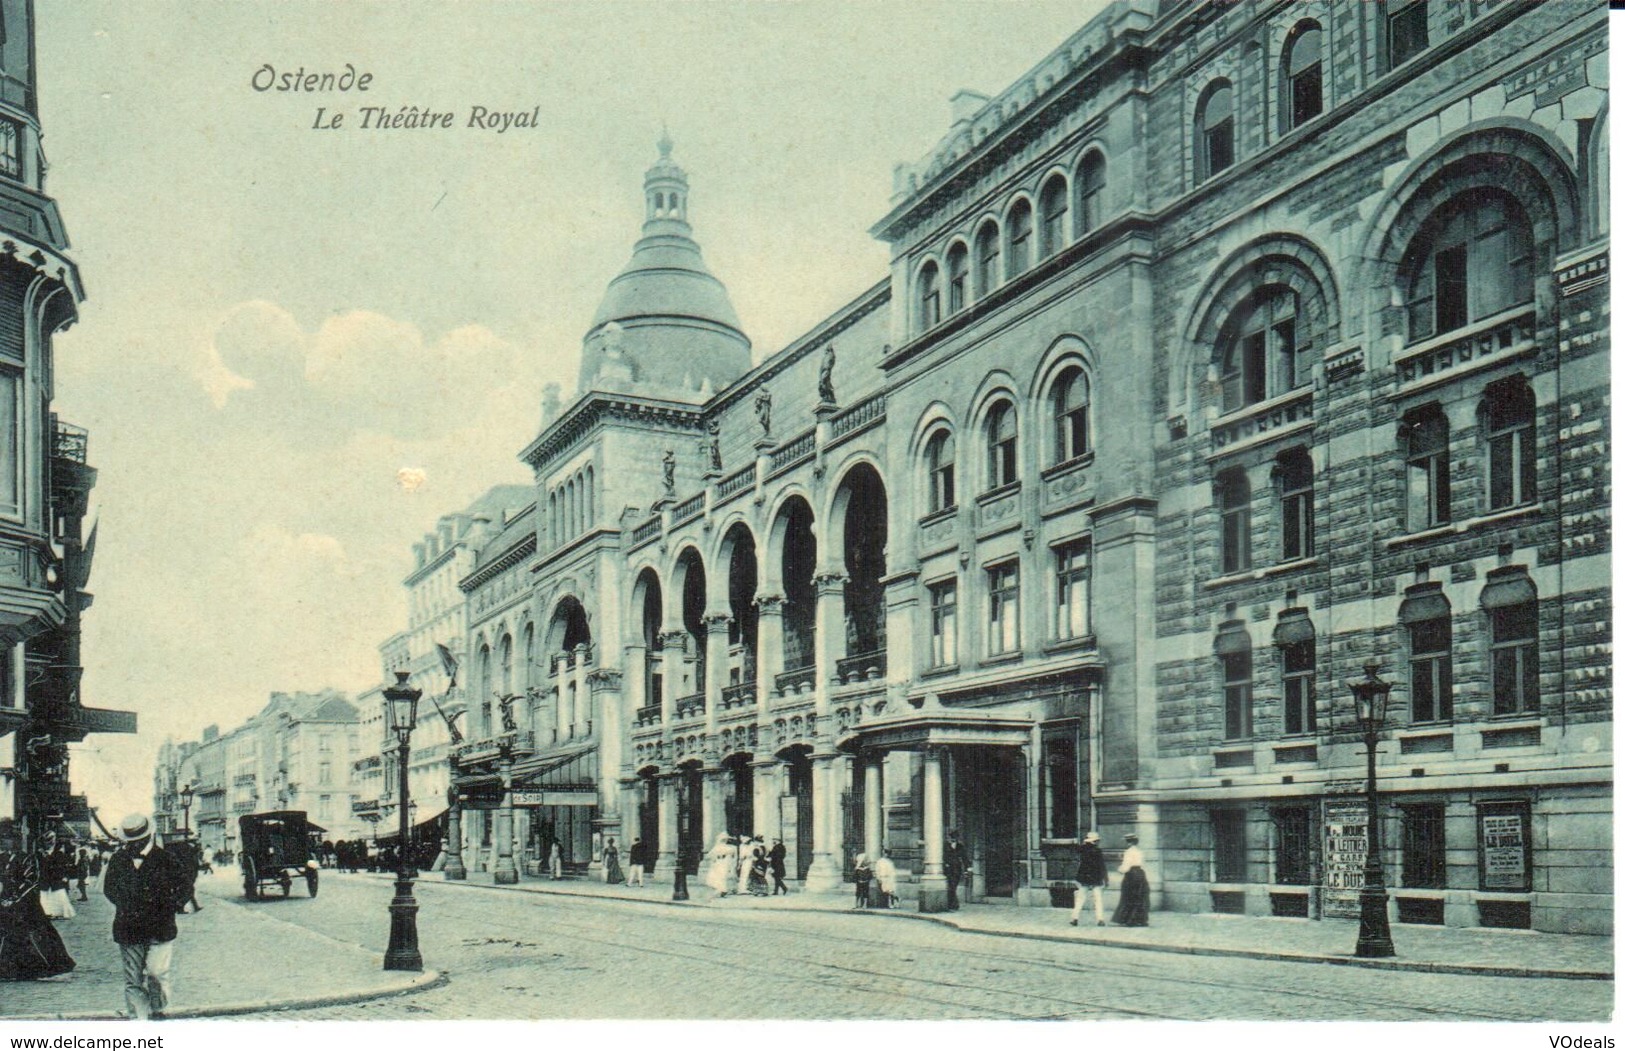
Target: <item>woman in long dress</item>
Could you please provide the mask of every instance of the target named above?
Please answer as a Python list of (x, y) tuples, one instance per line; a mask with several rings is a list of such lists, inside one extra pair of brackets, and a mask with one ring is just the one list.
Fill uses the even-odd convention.
[(705, 883), (721, 896), (726, 896), (733, 884), (736, 853), (734, 845), (730, 844), (726, 834), (719, 835), (710, 855), (710, 863), (706, 872)]
[(767, 851), (760, 837), (753, 840), (748, 865), (748, 892), (753, 896), (769, 896), (768, 872), (768, 860)]
[(604, 882), (608, 884), (619, 884), (623, 882), (624, 878), (619, 861), (619, 852), (615, 844), (615, 840), (611, 837), (608, 841), (603, 853)]
[(872, 904), (882, 908), (891, 908), (895, 901), (897, 878), (896, 866), (887, 852), (883, 850), (873, 866), (873, 881), (878, 889), (872, 893)]
[(1142, 853), (1138, 847), (1138, 836), (1131, 833), (1125, 837), (1125, 849), (1119, 871), (1123, 876), (1119, 901), (1111, 922), (1117, 925), (1133, 927), (1148, 927), (1149, 897), (1149, 884), (1143, 868), (1144, 861)]
[(66, 974), (74, 969), (76, 963), (66, 949), (62, 939), (45, 915), (40, 902), (41, 879), (39, 859), (21, 853), (10, 857), (0, 853), (0, 981), (40, 979)]

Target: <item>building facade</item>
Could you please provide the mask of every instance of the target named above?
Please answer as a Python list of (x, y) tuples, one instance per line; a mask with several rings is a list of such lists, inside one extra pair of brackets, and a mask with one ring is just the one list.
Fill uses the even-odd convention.
[[(898, 167), (891, 206), (872, 231), (892, 249), (890, 274), (802, 337), (752, 366), (749, 341), (691, 234), (688, 180), (665, 141), (646, 179), (644, 232), (586, 332), (579, 390), (521, 454), (536, 474), (533, 510), (494, 524), (467, 576), (470, 740), (453, 751), (455, 791), (471, 850), (506, 880), (555, 840), (580, 868), (612, 837), (658, 847), (657, 875), (697, 866), (718, 835), (782, 837), (804, 889), (838, 886), (858, 852), (890, 852), (922, 910), (945, 907), (944, 836), (960, 832), (972, 871), (966, 894), (1048, 905), (1090, 828), (1115, 852), (1137, 832), (1161, 908), (1314, 917), (1349, 915), (1368, 832), (1378, 832), (1398, 921), (1591, 932), (1612, 930), (1606, 23), (1603, 8), (1581, 3), (1183, 3), (1119, 0), (999, 96), (956, 95), (951, 128), (927, 159)], [(1364, 751), (1347, 685), (1371, 662), (1394, 689), (1376, 760), (1384, 805), (1377, 830), (1365, 828)]]
[(96, 732), (135, 732), (135, 714), (89, 707), (81, 696), (80, 617), (93, 598), (87, 590), (94, 544), (84, 533), (84, 519), (97, 472), (88, 463), (88, 432), (58, 419), (50, 408), (54, 397), (53, 336), (75, 322), (85, 293), (75, 264), (65, 254), (69, 241), (55, 201), (45, 194), (46, 164), (41, 146), (32, 0), (4, 0), (0, 7), (5, 32), (0, 35), (0, 836), (27, 843), (43, 829), (86, 820), (85, 799), (70, 792), (69, 746)]

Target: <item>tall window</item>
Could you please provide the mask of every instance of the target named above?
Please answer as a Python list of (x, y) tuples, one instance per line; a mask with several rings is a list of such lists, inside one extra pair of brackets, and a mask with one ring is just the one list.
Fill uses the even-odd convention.
[(975, 294), (979, 298), (984, 298), (999, 284), (1000, 237), (997, 225), (990, 220), (982, 226), (977, 236), (975, 245), (977, 265)]
[(919, 292), (920, 326), (922, 331), (928, 330), (941, 322), (941, 292), (939, 286), (939, 272), (936, 263), (930, 262), (922, 269), (919, 279)]
[(1055, 426), (1055, 464), (1064, 463), (1083, 456), (1090, 451), (1089, 403), (1089, 381), (1081, 368), (1071, 367), (1064, 371), (1056, 383), (1052, 395)]
[(1443, 888), (1447, 886), (1445, 860), (1445, 806), (1440, 803), (1401, 806), (1401, 886), (1409, 888)]
[(1066, 243), (1065, 226), (1068, 208), (1068, 190), (1065, 179), (1059, 175), (1054, 175), (1045, 185), (1041, 194), (1040, 203), (1042, 218), (1040, 256), (1046, 258), (1058, 252)]
[(1019, 651), (1020, 645), (1019, 620), (1019, 563), (1014, 560), (988, 568), (989, 619), (988, 655), (997, 655)]
[(327, 760), (322, 760), (318, 766), (318, 784), (325, 785), (331, 784), (332, 766), (331, 762)]
[(1404, 428), (1406, 444), (1406, 525), (1413, 531), (1447, 523), (1451, 520), (1449, 463), (1449, 423), (1438, 405), (1432, 405), (1411, 417)]
[(1311, 639), (1281, 647), (1283, 687), (1284, 732), (1289, 735), (1308, 734), (1316, 731), (1316, 714), (1314, 680), (1315, 666), (1315, 642)]
[(1452, 201), (1424, 226), (1404, 265), (1409, 340), (1413, 342), (1455, 330), (1508, 309), (1534, 301), (1533, 241), (1529, 221), (1520, 207), (1509, 196), (1493, 191), (1468, 191)]
[(1238, 883), (1247, 881), (1246, 812), (1238, 809), (1219, 809), (1211, 812), (1211, 819), (1214, 850), (1214, 881), (1221, 883)]
[(1507, 715), (1539, 712), (1539, 665), (1537, 651), (1538, 626), (1537, 603), (1531, 601), (1489, 610), (1491, 633), (1493, 715)]
[(1197, 163), (1197, 180), (1209, 178), (1228, 168), (1234, 162), (1234, 121), (1232, 89), (1228, 81), (1220, 79), (1208, 87), (1198, 108)]
[(1079, 179), (1080, 183), (1079, 198), (1079, 233), (1085, 233), (1097, 227), (1103, 216), (1105, 180), (1105, 159), (1097, 149), (1086, 155), (1080, 168)]
[(950, 249), (947, 259), (948, 308), (950, 315), (964, 309), (969, 300), (968, 289), (968, 253), (963, 243), (956, 242)]
[(1247, 648), (1221, 654), (1220, 658), (1224, 681), (1224, 736), (1226, 740), (1240, 740), (1252, 737), (1253, 694), (1251, 650)]
[(1078, 726), (1074, 724), (1057, 728), (1045, 728), (1042, 740), (1042, 782), (1041, 837), (1052, 839), (1074, 839), (1079, 831), (1079, 815)]
[(1438, 617), (1409, 624), (1410, 660), (1411, 720), (1418, 723), (1450, 720), (1453, 712), (1453, 683), (1451, 649), (1451, 626), (1449, 617)]
[(937, 668), (957, 665), (957, 583), (951, 580), (931, 585), (929, 591), (931, 618), (931, 666)]
[(1395, 68), (1427, 48), (1429, 43), (1428, 35), (1427, 0), (1386, 0), (1384, 10), (1388, 67)]
[(1489, 449), (1488, 478), (1489, 508), (1496, 510), (1532, 503), (1536, 498), (1535, 482), (1534, 399), (1532, 390), (1520, 378), (1492, 385), (1487, 389), (1484, 404), (1484, 418)]
[(1250, 569), (1252, 565), (1250, 534), (1250, 520), (1251, 506), (1250, 491), (1244, 471), (1238, 467), (1221, 473), (1216, 484), (1216, 495), (1220, 516), (1220, 569), (1222, 573), (1234, 573)]
[(956, 504), (955, 481), (955, 438), (951, 432), (944, 429), (937, 432), (927, 443), (927, 467), (929, 475), (929, 508), (932, 513), (953, 508)]
[(988, 474), (990, 491), (1014, 482), (1018, 479), (1017, 466), (1017, 422), (1014, 408), (1009, 402), (1001, 402), (993, 408), (988, 417), (987, 430), (989, 461)]
[(21, 424), (21, 374), (7, 369), (0, 369), (0, 514), (17, 515), (21, 510), (22, 431)]
[(1311, 872), (1314, 837), (1314, 824), (1312, 810), (1308, 807), (1283, 807), (1273, 813), (1276, 836), (1275, 883), (1291, 885), (1308, 885), (1311, 881)]
[(1062, 546), (1056, 550), (1056, 598), (1057, 602), (1056, 625), (1056, 638), (1060, 641), (1084, 637), (1090, 633), (1090, 547), (1088, 541), (1079, 541)]
[(1321, 31), (1318, 25), (1307, 21), (1300, 26), (1286, 47), (1284, 84), (1286, 94), (1284, 110), (1289, 120), (1288, 129), (1296, 127), (1319, 115), (1323, 108)]
[(1312, 368), (1307, 341), (1301, 340), (1298, 329), (1297, 295), (1286, 288), (1273, 288), (1261, 292), (1252, 298), (1231, 321), (1222, 340), (1220, 356), (1220, 378), (1222, 386), (1222, 411), (1231, 412), (1297, 388), (1309, 382)]
[(14, 178), (21, 177), (20, 145), (21, 141), (20, 125), (10, 120), (0, 120), (0, 173)]
[(1033, 217), (1031, 205), (1024, 199), (1019, 199), (1012, 208), (1008, 216), (1009, 234), (1009, 255), (1007, 263), (1008, 276), (1012, 278), (1026, 271), (1030, 267), (1032, 251)]
[(1277, 471), (1281, 508), (1281, 557), (1283, 561), (1312, 557), (1315, 551), (1314, 520), (1313, 465), (1307, 451), (1300, 448), (1284, 453), (1278, 461)]

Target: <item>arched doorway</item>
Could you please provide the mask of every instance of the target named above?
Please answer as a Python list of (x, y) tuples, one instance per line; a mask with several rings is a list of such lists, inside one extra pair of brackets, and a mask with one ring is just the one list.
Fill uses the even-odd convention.
[(579, 648), (591, 646), (591, 633), (586, 613), (580, 601), (573, 596), (567, 596), (557, 605), (548, 632), (549, 652), (552, 656), (552, 670), (555, 698), (555, 722), (560, 740), (583, 737), (590, 733), (592, 716), (583, 686), (584, 676), (576, 674), (578, 662), (587, 660), (590, 650)]
[(814, 665), (816, 648), (816, 597), (813, 579), (818, 548), (813, 533), (813, 512), (804, 499), (792, 496), (782, 507), (775, 528), (779, 571), (784, 594), (783, 621), (783, 667), (786, 675), (809, 672)]
[(726, 758), (722, 764), (725, 782), (725, 824), (729, 835), (748, 837), (755, 834), (754, 806), (754, 773), (750, 763), (750, 754), (737, 753)]
[(726, 534), (723, 546), (723, 559), (728, 568), (728, 599), (730, 612), (727, 686), (742, 687), (756, 682), (758, 672), (757, 635), (758, 613), (755, 603), (757, 588), (757, 555), (754, 537), (744, 525), (736, 523)]
[(847, 473), (837, 491), (835, 514), (841, 523), (843, 556), (846, 579), (844, 587), (846, 659), (839, 664), (839, 675), (844, 680), (865, 678), (884, 672), (886, 639), (884, 580), (886, 574), (887, 500), (884, 484), (873, 466), (862, 462)]
[(637, 714), (641, 717), (651, 713), (658, 714), (663, 701), (664, 689), (660, 636), (663, 612), (661, 585), (653, 569), (646, 568), (639, 574), (634, 590), (634, 608), (640, 612), (640, 639), (644, 648), (643, 667), (641, 671), (643, 678), (643, 711)]
[(704, 566), (697, 551), (689, 547), (679, 556), (677, 567), (681, 600), (681, 614), (683, 629), (687, 636), (687, 653), (684, 659), (685, 680), (678, 696), (704, 697), (706, 681), (706, 630), (704, 620), (706, 600), (706, 580)]

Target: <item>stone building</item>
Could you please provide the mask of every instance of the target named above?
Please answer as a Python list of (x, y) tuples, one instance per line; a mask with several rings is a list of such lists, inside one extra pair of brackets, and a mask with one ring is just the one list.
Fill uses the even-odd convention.
[(46, 164), (41, 144), (34, 42), (34, 7), (31, 0), (0, 0), (0, 151), (0, 633), (0, 838), (27, 842), (43, 828), (85, 820), (85, 800), (70, 793), (69, 746), (96, 732), (135, 732), (135, 714), (88, 707), (81, 694), (80, 616), (92, 604), (88, 584), (94, 545), (84, 532), (84, 519), (97, 471), (88, 464), (88, 432), (58, 419), (51, 407), (54, 394), (53, 336), (76, 322), (84, 291), (76, 265), (64, 254), (69, 242), (56, 202), (45, 194)]
[(502, 880), (520, 877), (513, 855), (557, 839), (580, 867), (612, 836), (658, 846), (657, 874), (690, 870), (720, 834), (783, 838), (803, 889), (834, 888), (859, 852), (890, 852), (923, 911), (945, 907), (944, 833), (961, 832), (973, 872), (966, 895), (1048, 905), (1091, 827), (1114, 853), (1136, 831), (1161, 908), (1321, 917), (1349, 911), (1349, 859), (1364, 850), (1364, 753), (1347, 686), (1371, 661), (1394, 689), (1378, 752), (1382, 845), (1398, 921), (1585, 931), (1611, 930), (1611, 735), (1607, 405), (1607, 117), (1605, 9), (1585, 3), (1165, 3), (1119, 0), (999, 96), (955, 95), (951, 128), (926, 159), (897, 169), (891, 207), (871, 231), (892, 249), (890, 274), (800, 338), (751, 366), (749, 341), (691, 235), (688, 181), (666, 141), (646, 178), (644, 233), (585, 333), (579, 391), (521, 454), (535, 472), (534, 510), (502, 523), (466, 577), (472, 696), (522, 699), (470, 707), (470, 741), (454, 753), (458, 809)]

